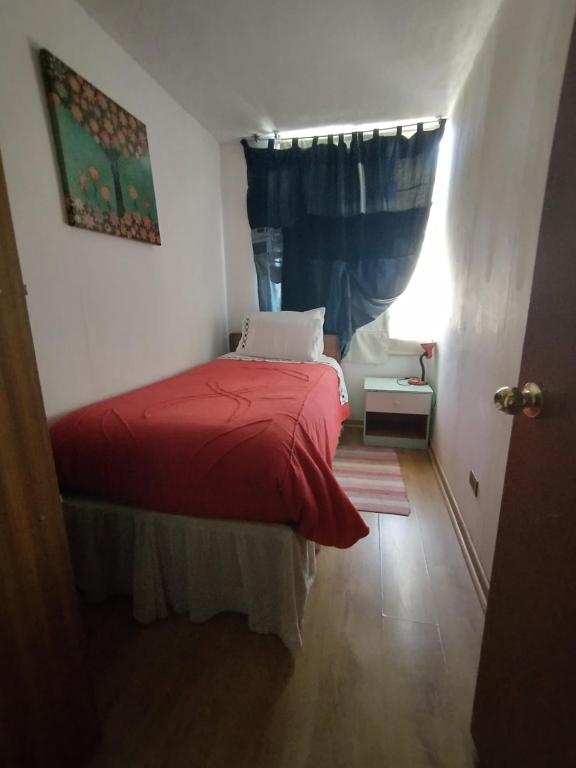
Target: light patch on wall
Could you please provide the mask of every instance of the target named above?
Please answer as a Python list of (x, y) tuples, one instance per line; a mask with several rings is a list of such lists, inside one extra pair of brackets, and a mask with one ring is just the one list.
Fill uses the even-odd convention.
[(446, 219), (453, 154), (453, 132), (448, 120), (440, 146), (436, 178), (433, 195), (433, 202), (420, 257), (411, 280), (406, 290), (387, 312), (390, 338), (423, 341), (432, 341), (440, 338), (449, 318), (452, 296), (452, 281), (447, 253), (446, 236)]
[[(293, 138), (308, 139), (308, 142), (302, 141), (299, 145), (303, 147), (313, 144), (311, 136), (326, 140), (329, 135), (337, 136), (342, 135), (349, 144), (353, 133), (372, 134), (373, 130), (377, 129), (382, 133), (395, 133), (399, 123), (404, 126), (402, 133), (407, 138), (411, 137), (416, 131), (418, 123), (422, 123), (426, 126), (435, 127), (439, 126), (440, 118), (436, 116), (425, 116), (403, 121), (337, 124), (326, 125), (294, 130), (279, 131), (277, 135), (279, 143), (291, 141)], [(273, 130), (268, 135), (260, 137), (266, 139), (275, 135)]]

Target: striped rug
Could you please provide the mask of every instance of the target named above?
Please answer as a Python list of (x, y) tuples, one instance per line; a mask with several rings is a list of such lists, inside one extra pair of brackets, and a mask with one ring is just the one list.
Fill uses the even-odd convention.
[(410, 507), (396, 452), (390, 448), (358, 446), (342, 446), (337, 449), (333, 464), (334, 472), (339, 482), (356, 508), (361, 511), (393, 514), (406, 516), (410, 514)]

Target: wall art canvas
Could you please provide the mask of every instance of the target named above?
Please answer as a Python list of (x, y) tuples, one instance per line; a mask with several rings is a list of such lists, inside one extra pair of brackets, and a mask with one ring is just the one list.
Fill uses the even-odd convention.
[(48, 51), (42, 50), (40, 55), (64, 192), (68, 224), (74, 226), (158, 245), (161, 244), (147, 135), (145, 125)]

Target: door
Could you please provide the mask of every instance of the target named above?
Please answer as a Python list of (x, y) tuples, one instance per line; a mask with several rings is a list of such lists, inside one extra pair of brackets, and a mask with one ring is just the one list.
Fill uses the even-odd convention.
[(488, 768), (569, 768), (576, 765), (576, 507), (576, 48), (574, 33), (567, 64), (549, 170), (519, 382), (502, 382), (505, 386), (536, 382), (544, 391), (543, 413), (536, 419), (517, 414), (514, 419), (473, 714), (472, 731), (482, 765)]
[(0, 159), (0, 765), (4, 768), (79, 767), (98, 737), (92, 689), (84, 664), (81, 631), (60, 502), (46, 424), (26, 306), (25, 297), (13, 233), (2, 167)]

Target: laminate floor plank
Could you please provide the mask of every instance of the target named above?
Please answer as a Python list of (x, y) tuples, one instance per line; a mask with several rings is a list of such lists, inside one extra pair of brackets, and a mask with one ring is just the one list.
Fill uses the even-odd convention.
[(416, 515), (411, 514), (407, 517), (381, 514), (379, 518), (382, 583), (382, 611), (385, 616), (404, 619), (426, 623), (437, 624), (437, 617), (426, 560), (419, 529), (419, 523)]
[[(408, 518), (364, 513), (371, 534), (349, 550), (321, 548), (318, 576), (310, 594), (304, 622), (304, 649), (294, 658), (275, 637), (251, 634), (243, 617), (223, 614), (199, 626), (180, 615), (143, 628), (131, 620), (129, 600), (120, 599), (84, 609), (89, 653), (103, 725), (103, 744), (89, 768), (438, 768), (472, 768), (475, 763), (468, 727), (483, 616), (426, 453), (402, 451), (399, 456), (413, 511)], [(344, 441), (354, 441), (358, 436), (344, 434)]]
[(427, 451), (399, 451), (400, 464), (409, 492), (413, 515), (418, 521), (445, 658), (450, 689), (451, 706), (457, 716), (454, 722), (460, 724), (460, 738), (464, 749), (473, 750), (468, 727), (471, 717), (472, 701), (480, 650), (484, 616), (453, 528), (449, 521), (446, 505), (432, 468)]

